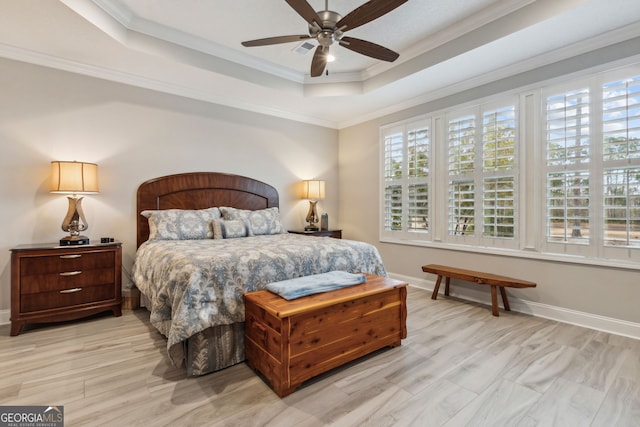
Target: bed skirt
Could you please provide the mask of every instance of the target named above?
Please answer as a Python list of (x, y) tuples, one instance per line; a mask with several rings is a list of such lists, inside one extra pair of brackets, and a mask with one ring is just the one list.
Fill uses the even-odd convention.
[[(177, 367), (185, 367), (187, 376), (199, 376), (211, 373), (245, 361), (244, 344), (244, 328), (245, 322), (239, 322), (229, 325), (222, 325), (209, 328), (196, 334), (185, 341), (169, 350), (174, 356), (173, 360), (182, 360), (182, 366)], [(140, 292), (140, 305), (148, 311), (149, 303), (147, 296)]]
[(245, 361), (244, 344), (244, 322), (240, 322), (229, 325), (223, 325), (209, 328), (191, 337), (184, 342), (184, 354), (183, 358), (185, 365), (187, 376), (198, 376), (207, 374), (239, 363)]

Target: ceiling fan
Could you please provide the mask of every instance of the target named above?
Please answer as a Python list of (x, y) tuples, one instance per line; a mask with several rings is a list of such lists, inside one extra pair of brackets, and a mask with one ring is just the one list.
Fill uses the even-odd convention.
[(285, 0), (309, 25), (309, 34), (301, 35), (279, 36), (242, 42), (244, 47), (253, 47), (301, 41), (307, 39), (316, 39), (319, 44), (315, 50), (311, 65), (311, 77), (321, 76), (326, 67), (330, 46), (335, 42), (344, 47), (360, 54), (388, 62), (393, 62), (398, 58), (399, 54), (387, 48), (365, 40), (344, 36), (345, 32), (361, 26), (386, 14), (408, 1), (409, 0), (371, 0), (355, 9), (343, 17), (338, 13), (328, 10), (328, 0), (325, 0), (325, 10), (316, 12), (306, 0)]

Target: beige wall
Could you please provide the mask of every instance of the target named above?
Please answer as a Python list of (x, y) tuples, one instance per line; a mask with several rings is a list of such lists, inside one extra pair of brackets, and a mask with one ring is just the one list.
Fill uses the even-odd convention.
[[(525, 86), (541, 80), (580, 70), (587, 65), (596, 66), (609, 60), (618, 60), (615, 65), (622, 65), (618, 59), (601, 51), (579, 57), (573, 62), (566, 61), (523, 74), (428, 103), (394, 114), (341, 130), (339, 135), (340, 203), (340, 217), (344, 237), (362, 240), (377, 245), (390, 274), (409, 280), (420, 286), (432, 287), (434, 276), (423, 274), (420, 267), (430, 262), (482, 270), (538, 282), (537, 289), (509, 290), (509, 294), (514, 296), (518, 310), (570, 322), (640, 337), (640, 270), (634, 270), (510, 257), (379, 242), (379, 130), (381, 126), (489, 95)], [(477, 286), (461, 284), (454, 287), (459, 296), (489, 303), (488, 290), (479, 290)], [(638, 53), (638, 45), (621, 46), (620, 56)], [(621, 62), (639, 61), (637, 56)]]
[(48, 192), (49, 165), (51, 160), (75, 160), (99, 163), (100, 194), (86, 196), (83, 205), (90, 226), (86, 233), (92, 240), (110, 235), (123, 242), (124, 268), (130, 270), (135, 252), (135, 192), (139, 184), (153, 177), (190, 171), (217, 171), (248, 176), (272, 184), (279, 191), (285, 227), (302, 228), (309, 203), (296, 198), (294, 187), (300, 179), (319, 178), (327, 180), (327, 199), (319, 203), (319, 210), (328, 213), (332, 223), (337, 226), (338, 211), (337, 131), (204, 103), (87, 77), (7, 60), (0, 60), (0, 221), (0, 321), (7, 321), (10, 304), (10, 248), (22, 243), (55, 242), (65, 233), (59, 228), (67, 209), (66, 197)]

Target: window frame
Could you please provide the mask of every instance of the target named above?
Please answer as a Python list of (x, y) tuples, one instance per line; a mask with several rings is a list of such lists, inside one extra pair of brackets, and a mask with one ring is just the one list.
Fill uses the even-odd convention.
[[(415, 230), (408, 228), (410, 207), (410, 187), (426, 183), (428, 194), (433, 188), (433, 177), (431, 173), (433, 169), (432, 119), (427, 116), (423, 116), (380, 128), (380, 134), (381, 148), (380, 152), (381, 178), (380, 194), (381, 206), (380, 216), (381, 220), (380, 233), (380, 239), (421, 240), (430, 241), (432, 233), (431, 226), (433, 222), (432, 218), (431, 199), (428, 200), (427, 227), (425, 231)], [(413, 177), (409, 176), (408, 154), (409, 150), (409, 140), (407, 136), (410, 132), (427, 128), (427, 154), (428, 158), (427, 165), (427, 177)], [(387, 168), (386, 147), (386, 137), (402, 134), (402, 165), (401, 178), (391, 179), (386, 175)], [(401, 228), (397, 230), (387, 229), (387, 190), (388, 186), (399, 186), (401, 190)]]
[[(446, 228), (443, 233), (444, 241), (452, 244), (469, 245), (480, 247), (511, 249), (516, 249), (520, 247), (520, 222), (518, 216), (520, 206), (518, 191), (521, 179), (520, 174), (520, 115), (519, 96), (511, 94), (503, 94), (475, 105), (464, 108), (451, 109), (443, 115), (444, 119), (445, 132), (444, 139), (441, 143), (447, 159), (446, 164), (446, 170), (442, 170), (438, 176), (443, 187), (447, 188), (446, 207), (446, 212), (440, 212), (446, 219)], [(486, 112), (493, 112), (513, 106), (513, 119), (514, 123), (513, 136), (514, 140), (513, 155), (514, 159), (512, 165), (508, 170), (496, 171), (485, 171), (484, 122)], [(484, 188), (487, 181), (506, 177), (513, 178), (513, 198), (512, 207), (514, 211), (513, 236), (508, 238), (491, 236), (486, 236), (484, 232), (485, 221), (484, 210), (485, 205)], [(449, 130), (450, 123), (460, 118), (465, 118), (474, 116), (474, 167), (472, 173), (454, 174), (450, 173)], [(457, 234), (452, 226), (455, 222), (451, 219), (451, 187), (453, 182), (460, 183), (472, 183), (475, 195), (473, 200), (474, 210), (474, 235)]]

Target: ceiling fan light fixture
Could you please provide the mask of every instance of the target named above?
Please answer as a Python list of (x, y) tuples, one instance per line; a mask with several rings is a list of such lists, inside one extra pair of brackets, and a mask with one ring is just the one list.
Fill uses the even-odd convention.
[(336, 59), (336, 57), (330, 53), (327, 53), (326, 55), (326, 59), (327, 63), (330, 63), (335, 61)]
[[(336, 59), (329, 52), (329, 47), (335, 43), (352, 51), (376, 59), (392, 62), (398, 58), (399, 54), (389, 49), (371, 42), (351, 37), (345, 37), (344, 33), (374, 20), (390, 12), (409, 0), (370, 0), (350, 12), (344, 17), (337, 13), (328, 9), (328, 0), (325, 0), (325, 11), (315, 11), (307, 0), (285, 0), (308, 24), (309, 34), (270, 37), (261, 39), (247, 41), (240, 43), (246, 47), (252, 47), (294, 42), (311, 39), (318, 43), (312, 60), (310, 74), (312, 78), (322, 75), (327, 63)], [(304, 49), (299, 46), (296, 50), (303, 54)]]

